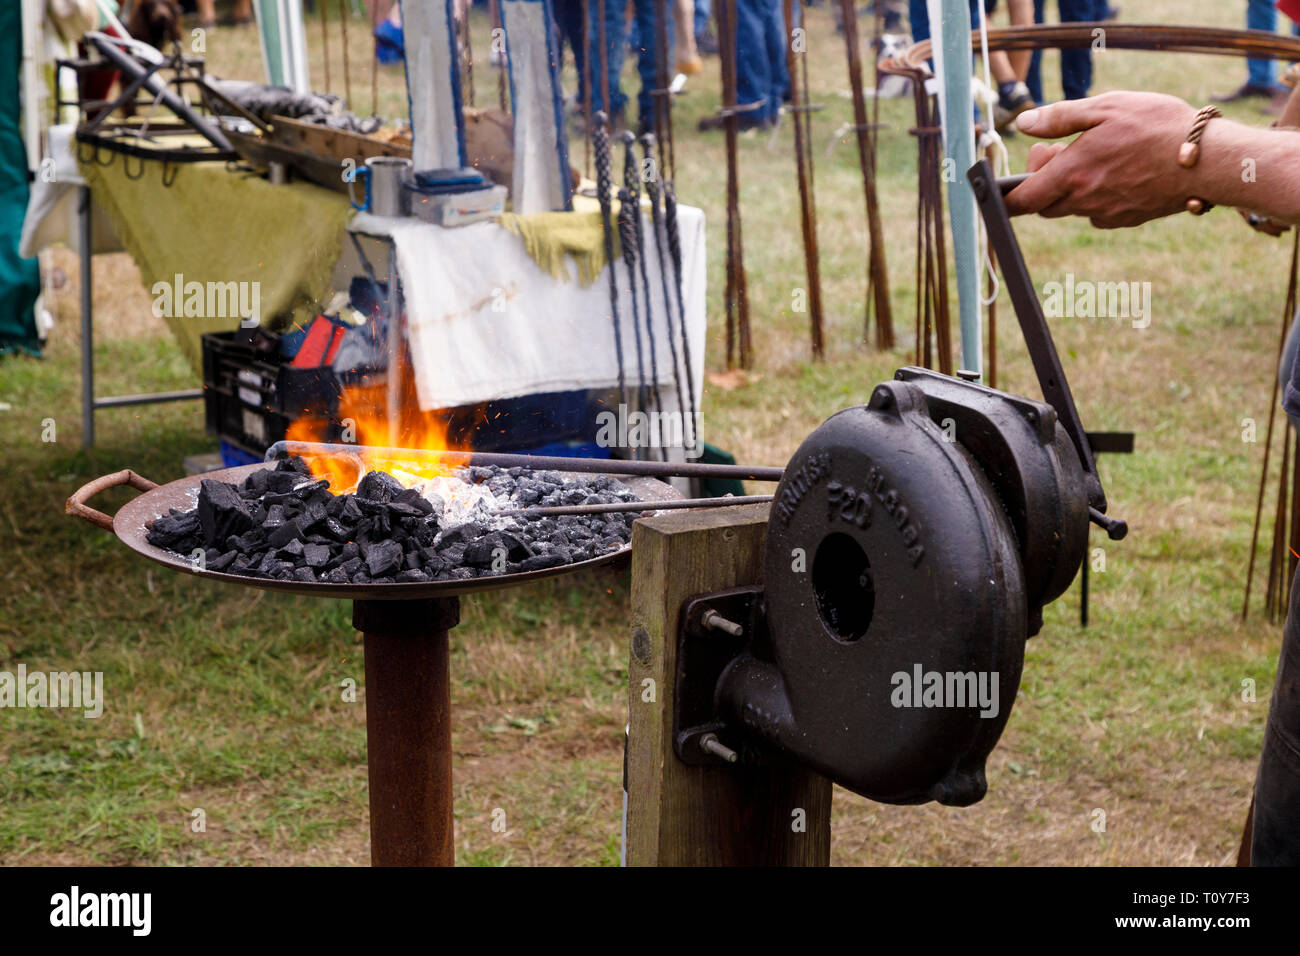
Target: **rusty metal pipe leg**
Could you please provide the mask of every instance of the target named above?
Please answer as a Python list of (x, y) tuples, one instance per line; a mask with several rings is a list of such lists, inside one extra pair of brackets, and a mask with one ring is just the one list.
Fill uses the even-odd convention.
[(449, 630), (459, 622), (459, 599), (451, 598), (400, 601), (354, 601), (353, 626), (364, 635), (365, 680), (372, 866), (451, 866), (454, 862), (452, 795), (451, 712), (449, 684)]

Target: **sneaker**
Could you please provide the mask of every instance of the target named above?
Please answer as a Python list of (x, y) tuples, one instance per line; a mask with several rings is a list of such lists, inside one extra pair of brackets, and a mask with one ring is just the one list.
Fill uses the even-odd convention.
[(1231, 93), (1212, 96), (1214, 102), (1229, 103), (1251, 98), (1271, 99), (1275, 91), (1273, 87), (1247, 82)]
[(994, 110), (995, 128), (1001, 131), (1012, 125), (1018, 116), (1027, 111), (1036, 108), (1037, 104), (1030, 95), (1026, 84), (1022, 82), (1017, 82), (1000, 94)]

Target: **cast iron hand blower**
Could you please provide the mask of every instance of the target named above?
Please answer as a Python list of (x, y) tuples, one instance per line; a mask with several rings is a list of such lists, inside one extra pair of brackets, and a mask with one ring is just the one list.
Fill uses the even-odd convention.
[(805, 440), (786, 467), (773, 501), (767, 532), (764, 584), (691, 598), (680, 615), (674, 746), (687, 763), (798, 761), (860, 795), (882, 802), (970, 805), (986, 794), (985, 761), (1001, 735), (1017, 693), (1027, 639), (1041, 628), (1043, 607), (1066, 591), (1085, 557), (1090, 519), (1121, 539), (1127, 526), (1105, 516), (1106, 501), (1092, 453), (1002, 201), (1002, 188), (984, 161), (968, 172), (1047, 402), (1015, 396), (919, 368), (905, 368), (875, 389), (866, 405), (837, 412)]

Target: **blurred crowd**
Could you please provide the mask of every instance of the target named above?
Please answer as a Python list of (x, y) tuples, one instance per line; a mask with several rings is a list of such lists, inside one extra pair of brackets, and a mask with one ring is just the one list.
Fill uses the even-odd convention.
[[(617, 124), (627, 123), (628, 98), (620, 82), (626, 55), (636, 55), (639, 86), (636, 108), (637, 126), (651, 127), (653, 91), (657, 85), (655, 0), (603, 0), (603, 24), (590, 3), (585, 43), (583, 39), (584, 0), (553, 0), (558, 26), (577, 66), (578, 87), (571, 99), (575, 107), (587, 101), (586, 83), (591, 76), (591, 110), (606, 110)], [(735, 46), (738, 126), (743, 130), (768, 128), (774, 125), (790, 92), (785, 49), (788, 32), (781, 0), (736, 0)], [(691, 75), (700, 72), (703, 57), (719, 53), (713, 6), (722, 0), (668, 0), (669, 74)], [(1021, 113), (1044, 101), (1039, 52), (992, 53), (989, 67), (997, 88), (996, 125), (1005, 129)], [(858, 11), (864, 40), (874, 35), (875, 17), (880, 16), (883, 37), (876, 51), (895, 50), (931, 36), (926, 0), (875, 0)], [(1048, 0), (982, 0), (988, 24), (1024, 25), (1048, 22)], [(1092, 82), (1092, 55), (1090, 50), (1070, 50), (1061, 55), (1062, 88), (1066, 99), (1087, 97)], [(1105, 0), (1057, 0), (1055, 14), (1061, 23), (1108, 21), (1117, 17), (1120, 11)], [(802, 7), (831, 4), (838, 31), (843, 29), (838, 0), (796, 0), (792, 10), (799, 21)], [(715, 116), (700, 121), (702, 130), (722, 129), (723, 119)], [(979, 23), (978, 0), (969, 0), (973, 26)], [(604, 36), (603, 74), (599, 54)]]
[[(1273, 115), (1280, 115), (1291, 91), (1290, 85), (1279, 82), (1276, 65), (1272, 59), (1260, 59), (1252, 58), (1247, 60), (1247, 75), (1244, 83), (1232, 91), (1213, 97), (1218, 102), (1233, 102), (1252, 99), (1265, 100), (1264, 112)], [(1300, 28), (1292, 18), (1300, 13), (1300, 4), (1280, 0), (1245, 0), (1245, 25), (1247, 29), (1276, 33), (1279, 27), (1279, 10), (1285, 10), (1292, 34), (1300, 35)]]

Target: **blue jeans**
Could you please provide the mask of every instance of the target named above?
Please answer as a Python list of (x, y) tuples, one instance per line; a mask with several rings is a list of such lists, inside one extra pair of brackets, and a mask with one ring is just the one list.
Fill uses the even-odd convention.
[[(1246, 15), (1246, 29), (1275, 33), (1277, 25), (1277, 12), (1273, 0), (1248, 0)], [(1248, 81), (1252, 86), (1273, 87), (1275, 80), (1274, 62), (1270, 59), (1249, 58), (1247, 62), (1248, 68)]]
[[(909, 0), (909, 22), (914, 42), (920, 42), (931, 37), (926, 0)], [(969, 6), (972, 29), (978, 30), (979, 21), (978, 0), (969, 0)]]
[[(1088, 96), (1092, 81), (1092, 61), (1090, 49), (1061, 51), (1062, 88), (1066, 99), (1082, 99)], [(1107, 6), (1106, 0), (1057, 0), (1061, 23), (1095, 22), (1103, 19)], [(1041, 104), (1045, 102), (1041, 82), (1041, 51), (1034, 51), (1026, 83), (1034, 101)], [(1044, 13), (1045, 0), (1034, 0), (1035, 23), (1045, 23)]]
[[(931, 38), (931, 33), (926, 0), (909, 0), (909, 23), (914, 43)], [(978, 30), (979, 19), (978, 0), (969, 0), (969, 10), (972, 28)], [(979, 123), (980, 108), (975, 107), (972, 112), (976, 122)], [(933, 70), (933, 61), (929, 64)]]
[(694, 7), (694, 33), (697, 38), (707, 32), (712, 11), (711, 0), (695, 0)]
[[(638, 117), (646, 127), (651, 124), (654, 107), (651, 91), (658, 87), (656, 56), (656, 13), (654, 0), (632, 0), (635, 8), (635, 18), (632, 33), (637, 51), (640, 88), (638, 95)], [(625, 109), (627, 98), (621, 90), (619, 82), (629, 38), (623, 30), (627, 0), (605, 0), (606, 58), (611, 107), (608, 111), (612, 114)], [(604, 109), (602, 85), (600, 79), (598, 6), (592, 1), (589, 41), (592, 58), (592, 112)], [(673, 72), (673, 12), (671, 3), (665, 3), (669, 49), (669, 61), (665, 69), (670, 80)]]
[(572, 50), (577, 78), (577, 96), (579, 104), (585, 99), (585, 60), (586, 46), (582, 41), (583, 0), (552, 0), (552, 6), (558, 30), (561, 49), (566, 42)]
[(761, 102), (763, 106), (746, 115), (756, 120), (776, 121), (782, 102), (789, 89), (789, 80), (786, 59), (786, 34), (781, 0), (737, 0), (736, 42), (737, 104), (743, 106)]

